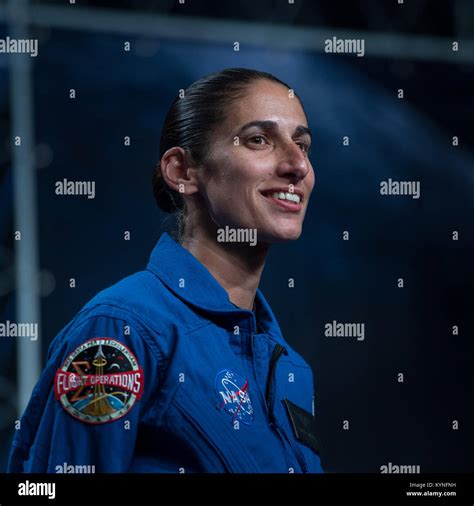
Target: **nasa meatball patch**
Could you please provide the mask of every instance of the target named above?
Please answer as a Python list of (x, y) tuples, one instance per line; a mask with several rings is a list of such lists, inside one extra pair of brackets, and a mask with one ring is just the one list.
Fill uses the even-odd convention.
[(56, 373), (54, 383), (55, 397), (69, 414), (82, 421), (93, 424), (100, 424), (113, 421), (123, 416), (131, 410), (136, 401), (140, 399), (143, 391), (144, 379), (143, 371), (136, 358), (126, 346), (113, 338), (102, 337), (89, 340), (77, 347), (68, 357), (62, 366)]
[(253, 422), (253, 409), (249, 395), (248, 388), (248, 381), (229, 369), (221, 370), (216, 376), (215, 383), (216, 394), (219, 401), (218, 409), (223, 409), (232, 416), (232, 421), (238, 421), (243, 423), (249, 425)]

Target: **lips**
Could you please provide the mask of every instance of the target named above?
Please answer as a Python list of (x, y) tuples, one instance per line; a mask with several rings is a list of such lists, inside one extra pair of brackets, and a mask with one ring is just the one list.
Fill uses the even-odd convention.
[(287, 188), (274, 188), (266, 190), (260, 191), (264, 197), (276, 199), (283, 201), (288, 201), (296, 203), (302, 203), (304, 199), (303, 197), (303, 193), (300, 189), (292, 188), (291, 191)]
[(298, 192), (290, 192), (278, 189), (272, 189), (270, 190), (266, 190), (261, 193), (263, 197), (274, 205), (278, 206), (279, 209), (287, 212), (291, 212), (295, 213), (300, 212), (302, 208), (301, 204), (302, 200), (302, 192), (298, 190)]

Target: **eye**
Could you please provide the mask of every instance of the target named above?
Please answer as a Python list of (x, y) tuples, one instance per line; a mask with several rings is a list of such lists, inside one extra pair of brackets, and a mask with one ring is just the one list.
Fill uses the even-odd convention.
[[(266, 138), (262, 135), (255, 135), (251, 137), (247, 140), (254, 142), (252, 143), (256, 143), (253, 141), (256, 139), (261, 141), (265, 141), (266, 143)], [(257, 145), (264, 145), (264, 143), (262, 142), (256, 142)]]
[(307, 142), (306, 142), (301, 141), (296, 143), (300, 146), (300, 148), (304, 153), (309, 154), (311, 150), (311, 147), (309, 143)]

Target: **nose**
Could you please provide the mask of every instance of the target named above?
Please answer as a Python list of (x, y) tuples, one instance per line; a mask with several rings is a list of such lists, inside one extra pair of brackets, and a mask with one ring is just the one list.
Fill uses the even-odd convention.
[(298, 181), (304, 179), (309, 172), (310, 166), (308, 158), (298, 145), (292, 140), (283, 144), (281, 151), (277, 169), (277, 173), (280, 177), (284, 177)]

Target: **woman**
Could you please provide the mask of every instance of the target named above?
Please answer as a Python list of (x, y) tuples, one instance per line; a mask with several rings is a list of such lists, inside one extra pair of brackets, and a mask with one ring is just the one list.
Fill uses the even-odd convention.
[(285, 342), (272, 311), (258, 288), (270, 244), (299, 238), (315, 177), (308, 155), (311, 139), (301, 101), (286, 84), (269, 74), (247, 69), (228, 69), (199, 79), (174, 101), (166, 118), (161, 139), (161, 159), (153, 178), (154, 194), (161, 210), (177, 213), (179, 225), (178, 243), (164, 233), (153, 251), (146, 269), (126, 278), (95, 296), (52, 342), (47, 363), (15, 435), (9, 463), (9, 471), (71, 472), (80, 468), (97, 472), (266, 472), (285, 473), (322, 472), (314, 426), (313, 378), (309, 365)]

